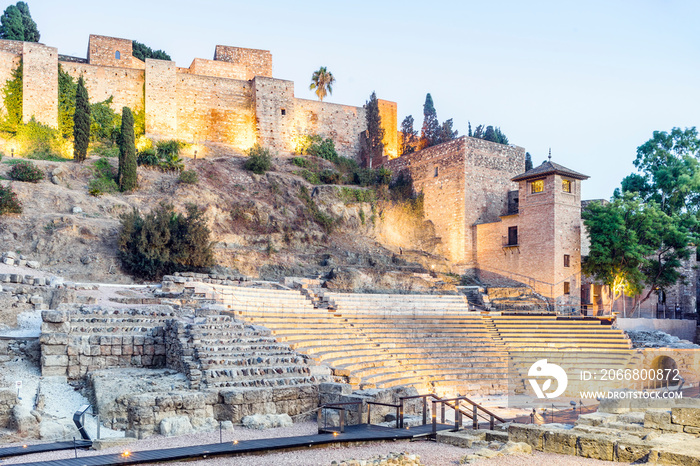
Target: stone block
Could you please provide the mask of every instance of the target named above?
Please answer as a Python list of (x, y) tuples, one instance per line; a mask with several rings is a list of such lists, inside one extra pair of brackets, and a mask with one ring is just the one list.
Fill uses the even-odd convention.
[(536, 450), (543, 451), (544, 445), (544, 435), (546, 431), (544, 427), (535, 425), (518, 424), (514, 423), (508, 427), (508, 432), (510, 440), (514, 442), (521, 442), (529, 444)]
[(671, 409), (671, 419), (672, 423), (681, 425), (685, 426), (700, 427), (700, 408), (684, 407), (677, 407)]
[(612, 461), (614, 458), (614, 441), (606, 435), (601, 434), (583, 433), (579, 433), (577, 436), (577, 450), (578, 456), (608, 461)]
[(571, 455), (575, 456), (577, 453), (577, 434), (569, 430), (551, 429), (545, 431), (543, 441), (543, 452)]
[(47, 334), (42, 334), (40, 338), (40, 343), (43, 345), (68, 345), (68, 335), (65, 333), (49, 333)]
[(649, 458), (651, 447), (649, 444), (638, 438), (630, 438), (632, 437), (620, 439), (615, 441), (614, 450), (614, 461), (626, 463), (645, 463)]
[(9, 257), (5, 257), (2, 262), (6, 265), (10, 265), (10, 266), (15, 264), (15, 260), (14, 259)]
[(64, 366), (42, 366), (41, 371), (43, 376), (66, 376), (67, 372), (67, 368)]
[(71, 327), (70, 322), (57, 323), (43, 322), (41, 325), (41, 332), (46, 334), (47, 333), (57, 333), (66, 334), (70, 333)]
[(43, 321), (51, 323), (63, 323), (68, 321), (68, 314), (66, 311), (52, 310), (48, 310), (41, 313)]
[(42, 354), (41, 359), (41, 363), (42, 367), (59, 366), (64, 366), (64, 367), (68, 365), (68, 355), (50, 355)]
[(52, 356), (55, 355), (64, 355), (68, 354), (67, 349), (68, 347), (64, 345), (43, 345), (41, 349), (42, 355)]

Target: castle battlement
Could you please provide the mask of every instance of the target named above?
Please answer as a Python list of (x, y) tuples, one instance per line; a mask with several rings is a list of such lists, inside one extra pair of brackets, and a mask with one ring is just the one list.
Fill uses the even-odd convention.
[[(272, 55), (270, 51), (220, 45), (216, 46), (213, 60), (196, 57), (188, 68), (179, 67), (172, 61), (149, 59), (144, 62), (133, 56), (133, 40), (90, 34), (86, 59), (58, 54), (58, 49), (41, 44), (0, 40), (0, 80), (7, 81), (22, 59), (24, 85), (23, 118), (26, 122), (33, 117), (39, 122), (56, 127), (58, 111), (58, 65), (73, 78), (83, 77), (91, 102), (101, 102), (111, 97), (115, 112), (126, 106), (134, 110), (145, 109), (147, 136), (159, 139), (178, 139), (191, 144), (190, 152), (197, 150), (199, 156), (204, 156), (214, 147), (228, 146), (238, 150), (245, 150), (257, 143), (275, 150), (293, 152), (300, 137), (316, 134), (334, 139), (339, 154), (359, 160), (361, 134), (366, 128), (365, 112), (363, 107), (308, 100), (294, 97), (294, 82), (272, 77)], [(380, 113), (386, 132), (386, 155), (390, 158), (397, 154), (396, 119), (396, 103), (387, 101), (380, 101)]]

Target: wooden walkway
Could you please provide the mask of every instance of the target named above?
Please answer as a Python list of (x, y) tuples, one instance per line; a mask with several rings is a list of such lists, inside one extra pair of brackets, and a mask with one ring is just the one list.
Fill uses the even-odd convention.
[[(28, 463), (21, 464), (36, 466), (95, 466), (124, 465), (201, 458), (222, 455), (234, 455), (286, 449), (303, 448), (336, 443), (363, 441), (379, 441), (409, 439), (430, 435), (432, 431), (432, 424), (413, 427), (409, 429), (400, 429), (363, 424), (352, 426), (347, 426), (344, 433), (332, 434), (320, 434), (305, 436), (274, 438), (220, 443), (174, 448), (131, 452), (127, 454), (114, 454), (87, 456), (78, 454), (78, 458)], [(454, 425), (440, 424), (436, 428), (441, 431), (454, 429)]]
[(75, 442), (69, 441), (50, 443), (32, 444), (28, 444), (25, 446), (17, 446), (0, 448), (0, 459), (8, 457), (25, 455), (50, 451), (69, 450), (76, 448), (82, 449), (91, 447), (92, 443), (91, 441), (77, 440)]

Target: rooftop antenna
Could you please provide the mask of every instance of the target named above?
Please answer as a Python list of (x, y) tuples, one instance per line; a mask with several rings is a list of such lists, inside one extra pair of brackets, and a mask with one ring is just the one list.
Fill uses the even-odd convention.
[(549, 149), (549, 152), (548, 159), (550, 163), (552, 158), (551, 151), (551, 146)]

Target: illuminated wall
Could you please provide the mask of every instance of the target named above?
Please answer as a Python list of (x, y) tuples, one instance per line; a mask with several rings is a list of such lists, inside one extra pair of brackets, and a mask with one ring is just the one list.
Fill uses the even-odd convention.
[(394, 102), (378, 99), (379, 114), (380, 116), (382, 126), (385, 130), (383, 142), (385, 143), (384, 156), (391, 160), (399, 156), (397, 125), (397, 104)]

